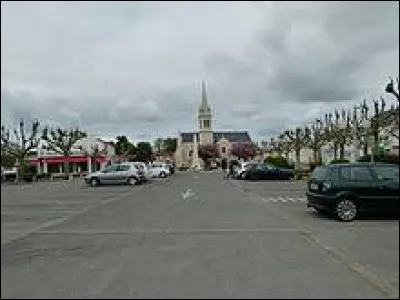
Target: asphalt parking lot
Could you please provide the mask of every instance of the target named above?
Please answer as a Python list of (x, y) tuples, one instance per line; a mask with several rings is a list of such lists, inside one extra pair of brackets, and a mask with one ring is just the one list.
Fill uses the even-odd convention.
[(246, 298), (398, 298), (399, 272), (399, 218), (368, 217), (351, 223), (341, 223), (315, 213), (305, 207), (304, 182), (250, 182), (223, 180), (221, 174), (209, 173), (186, 173), (140, 186), (111, 186), (91, 188), (79, 181), (69, 182), (39, 183), (19, 186), (5, 185), (1, 187), (1, 235), (2, 247), (1, 298)]

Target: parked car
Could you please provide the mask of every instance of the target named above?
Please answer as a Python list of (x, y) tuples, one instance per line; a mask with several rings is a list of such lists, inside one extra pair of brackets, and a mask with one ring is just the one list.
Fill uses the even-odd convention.
[(149, 166), (150, 173), (152, 174), (152, 177), (166, 178), (167, 176), (171, 175), (171, 173), (167, 164), (163, 163), (150, 163)]
[(307, 207), (312, 207), (318, 211), (331, 213), (341, 221), (353, 221), (358, 216), (359, 212), (366, 211), (370, 212), (374, 211), (399, 213), (399, 170), (398, 165), (379, 163), (358, 163), (348, 164), (335, 164), (316, 167), (311, 176), (308, 183), (307, 198)]
[(152, 174), (149, 168), (148, 164), (147, 164), (143, 162), (127, 162), (129, 165), (129, 163), (134, 165), (137, 169), (143, 172), (144, 176), (144, 180), (145, 182), (149, 181), (152, 177)]
[(125, 184), (136, 185), (146, 181), (145, 173), (137, 167), (132, 163), (120, 163), (118, 164), (112, 164), (107, 166), (101, 170), (93, 173), (91, 173), (84, 177), (86, 183), (87, 183), (94, 187), (99, 185), (118, 184)]
[(293, 178), (294, 174), (292, 170), (286, 169), (281, 169), (267, 164), (261, 163), (256, 163), (250, 165), (247, 169), (242, 176), (242, 179), (249, 180), (289, 180)]
[(175, 173), (175, 168), (174, 164), (167, 163), (166, 166), (167, 166), (169, 170), (171, 175)]

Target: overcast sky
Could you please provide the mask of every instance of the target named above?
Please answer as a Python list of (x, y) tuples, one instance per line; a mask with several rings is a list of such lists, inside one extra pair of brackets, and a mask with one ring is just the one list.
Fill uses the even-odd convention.
[[(254, 139), (260, 140), (322, 115), (334, 107), (348, 106), (366, 97), (369, 101), (383, 93), (388, 76), (399, 76), (399, 2), (131, 2), (9, 2), (1, 1), (1, 123), (11, 124), (21, 118), (39, 118), (43, 122), (66, 127), (77, 125), (94, 134), (107, 137), (125, 134), (134, 140), (153, 139), (159, 136), (176, 135), (178, 131), (197, 130), (196, 111), (201, 99), (201, 80), (206, 80), (209, 101), (214, 111), (214, 128), (220, 130), (248, 130)], [(392, 97), (385, 95), (390, 103)]]

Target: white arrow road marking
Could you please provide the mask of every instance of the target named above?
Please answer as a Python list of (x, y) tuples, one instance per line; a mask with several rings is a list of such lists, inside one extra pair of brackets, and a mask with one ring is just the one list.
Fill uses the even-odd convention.
[(183, 199), (183, 200), (187, 200), (189, 198), (194, 196), (195, 194), (191, 189), (187, 189), (186, 191), (181, 193), (181, 195)]

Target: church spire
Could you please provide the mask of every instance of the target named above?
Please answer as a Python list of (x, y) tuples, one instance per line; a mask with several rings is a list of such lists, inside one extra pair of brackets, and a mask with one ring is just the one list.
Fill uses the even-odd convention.
[(202, 82), (202, 107), (207, 107), (208, 105), (207, 99), (206, 86), (204, 79)]

